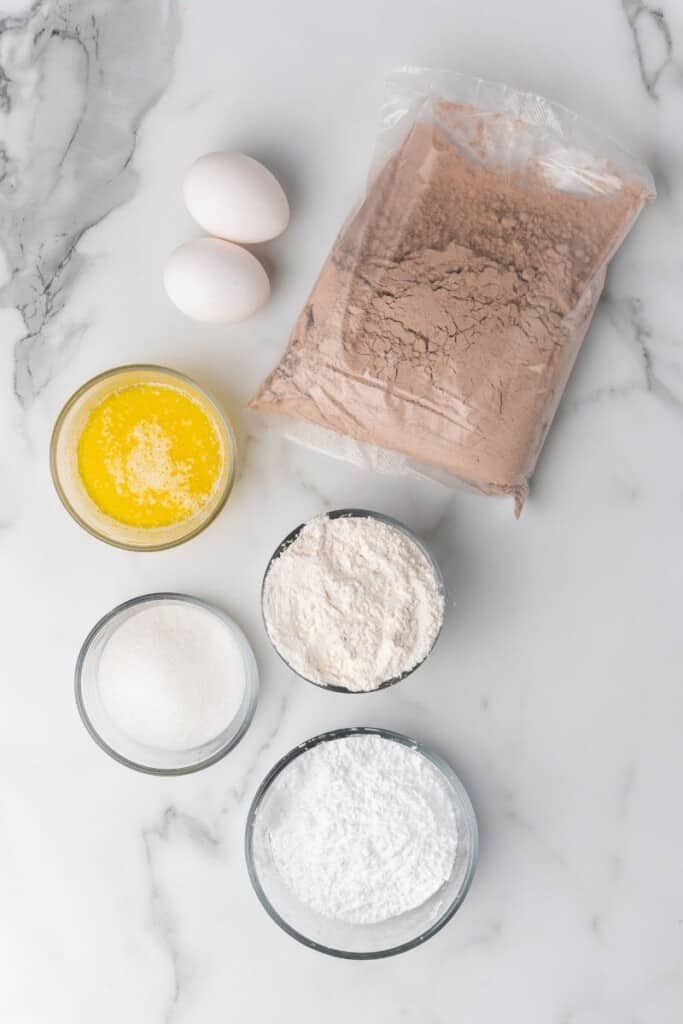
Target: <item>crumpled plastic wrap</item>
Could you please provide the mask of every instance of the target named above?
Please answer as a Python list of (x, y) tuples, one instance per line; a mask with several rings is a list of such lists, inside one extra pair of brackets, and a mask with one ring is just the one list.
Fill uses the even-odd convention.
[(286, 352), (252, 403), (252, 408), (277, 415), (287, 436), (334, 454), (390, 472), (416, 470), (449, 482), (457, 481), (486, 494), (513, 495), (519, 514), (537, 459), (604, 284), (606, 266), (647, 200), (655, 197), (652, 177), (640, 163), (576, 115), (537, 96), (453, 73), (406, 69), (389, 78), (376, 158), (363, 201), (342, 229), (292, 333)]

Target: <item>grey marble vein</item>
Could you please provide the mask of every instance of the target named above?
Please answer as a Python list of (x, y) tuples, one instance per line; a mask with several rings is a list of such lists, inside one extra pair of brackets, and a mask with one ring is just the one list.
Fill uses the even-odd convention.
[(630, 760), (624, 770), (621, 782), (618, 796), (617, 815), (618, 819), (622, 821), (627, 817), (632, 799), (637, 773), (635, 761)]
[(213, 833), (205, 823), (195, 816), (179, 809), (171, 803), (164, 811), (159, 824), (145, 831), (146, 840), (152, 834), (163, 840), (168, 839), (172, 829), (176, 827), (181, 827), (192, 841), (196, 844), (203, 847), (213, 849), (220, 846), (220, 838)]
[(26, 331), (16, 345), (14, 365), (15, 394), (26, 407), (56, 375), (78, 343), (87, 325), (62, 322), (61, 314), (86, 261), (77, 248), (85, 234), (134, 194), (138, 177), (131, 165), (140, 125), (169, 83), (180, 26), (175, 2), (133, 0), (123, 9), (113, 0), (94, 6), (86, 0), (40, 0), (24, 14), (0, 19), (0, 107), (6, 114), (7, 138), (0, 150), (0, 236), (10, 274), (0, 291), (0, 306), (18, 308)]
[(0, 67), (0, 110), (7, 112), (9, 111), (11, 106), (10, 91), (10, 80), (4, 69)]
[[(275, 740), (283, 722), (286, 714), (289, 702), (289, 696), (286, 692), (282, 697), (276, 710), (273, 723), (268, 733), (256, 751), (249, 767), (239, 784), (230, 788), (230, 796), (233, 802), (238, 805), (244, 800), (256, 772), (261, 764), (263, 756), (270, 748)], [(226, 805), (221, 808), (221, 814), (225, 816), (231, 808)]]
[(459, 950), (464, 951), (480, 946), (487, 948), (502, 938), (504, 934), (504, 924), (503, 915), (496, 917), (489, 922), (478, 923), (459, 946)]
[(636, 394), (643, 393), (644, 388), (639, 382), (626, 385), (611, 385), (596, 388), (573, 400), (563, 403), (558, 414), (558, 418), (572, 412), (592, 406), (598, 405), (604, 401), (612, 399), (625, 400)]
[(640, 376), (619, 385), (606, 385), (595, 388), (563, 403), (560, 412), (560, 416), (612, 399), (623, 400), (638, 394), (648, 393), (663, 403), (678, 416), (683, 416), (683, 394), (679, 394), (674, 386), (675, 377), (671, 373), (667, 377), (659, 367), (656, 353), (658, 340), (648, 320), (643, 300), (636, 296), (615, 297), (605, 292), (601, 299), (601, 308), (622, 339), (637, 350), (640, 367)]
[(679, 70), (683, 70), (680, 63), (674, 56), (674, 42), (671, 30), (662, 9), (651, 6), (641, 0), (622, 0), (622, 6), (632, 34), (641, 80), (649, 97), (656, 102), (659, 98), (659, 88), (661, 76), (667, 67), (676, 66)]
[(598, 899), (598, 905), (593, 907), (588, 920), (588, 926), (596, 941), (604, 944), (608, 942), (613, 913), (618, 890), (624, 875), (625, 864), (620, 852), (609, 853), (607, 860), (608, 869), (605, 880), (600, 890), (596, 895)]
[(647, 318), (643, 301), (638, 296), (626, 296), (617, 300), (608, 294), (603, 296), (602, 305), (614, 326), (637, 347), (642, 369), (642, 387), (653, 394), (683, 414), (683, 395), (678, 395), (661, 376), (657, 371), (654, 349), (655, 339)]
[(181, 987), (180, 954), (175, 925), (165, 899), (162, 888), (157, 879), (152, 837), (166, 838), (168, 833), (168, 824), (165, 820), (168, 812), (164, 813), (161, 826), (143, 831), (143, 840), (152, 904), (152, 915), (170, 962), (172, 983), (168, 1004), (164, 1013), (164, 1024), (170, 1024), (180, 995)]
[(299, 486), (301, 491), (312, 497), (318, 506), (321, 513), (335, 507), (335, 500), (316, 483), (313, 482), (314, 473), (300, 464), (298, 446), (287, 443), (282, 446), (280, 456), (292, 478)]
[(571, 866), (564, 854), (559, 852), (546, 838), (539, 829), (536, 822), (525, 817), (521, 812), (516, 804), (517, 796), (513, 790), (503, 789), (503, 815), (506, 821), (518, 832), (525, 835), (540, 850), (545, 854), (546, 859), (565, 870), (570, 870)]
[(198, 848), (211, 855), (219, 854), (223, 847), (222, 822), (235, 806), (242, 802), (265, 753), (269, 750), (278, 733), (288, 706), (288, 695), (283, 695), (276, 710), (273, 723), (270, 730), (256, 751), (250, 765), (239, 785), (230, 787), (227, 800), (220, 808), (213, 828), (196, 816), (180, 809), (174, 804), (168, 805), (164, 810), (158, 823), (143, 829), (142, 837), (151, 897), (153, 919), (167, 954), (171, 970), (171, 990), (163, 1020), (167, 1024), (172, 1021), (181, 994), (184, 977), (181, 947), (169, 900), (158, 877), (155, 848), (157, 844), (171, 841), (175, 832), (180, 831)]
[(213, 853), (219, 850), (222, 841), (196, 816), (177, 809), (175, 805), (169, 805), (162, 814), (160, 822), (143, 830), (142, 836), (151, 897), (153, 919), (167, 954), (171, 970), (172, 984), (168, 1002), (163, 1019), (165, 1024), (171, 1024), (182, 989), (183, 971), (178, 931), (170, 905), (159, 880), (156, 862), (155, 843), (170, 841), (174, 830), (181, 829), (193, 843), (205, 851)]

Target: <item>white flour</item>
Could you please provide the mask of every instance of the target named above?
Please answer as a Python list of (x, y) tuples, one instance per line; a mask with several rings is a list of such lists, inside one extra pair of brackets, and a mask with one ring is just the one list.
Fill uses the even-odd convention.
[(143, 605), (120, 624), (105, 644), (98, 667), (98, 688), (103, 705), (114, 723), (131, 738), (144, 745), (167, 750), (185, 750), (198, 747), (218, 736), (233, 720), (241, 707), (246, 683), (244, 659), (240, 647), (223, 621), (210, 610), (181, 601), (164, 601)]
[(273, 862), (287, 885), (300, 900), (322, 915), (355, 924), (371, 924), (395, 917), (424, 903), (448, 880), (453, 866), (457, 844), (456, 824), (448, 784), (440, 772), (426, 757), (413, 748), (376, 735), (361, 735), (322, 742), (293, 761), (276, 779), (272, 786), (268, 830)]
[(300, 674), (317, 683), (340, 686), (353, 691), (370, 691), (416, 666), (428, 655), (441, 626), (445, 602), (431, 563), (420, 548), (401, 530), (370, 517), (331, 518), (322, 515), (308, 523), (289, 547), (272, 563), (264, 586), (264, 616), (270, 639), (287, 662)]

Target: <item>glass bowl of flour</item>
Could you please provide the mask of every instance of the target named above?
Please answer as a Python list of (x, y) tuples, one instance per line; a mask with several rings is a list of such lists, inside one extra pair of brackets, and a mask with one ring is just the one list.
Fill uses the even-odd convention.
[(441, 633), (446, 605), (446, 591), (441, 571), (424, 543), (407, 527), (391, 517), (364, 509), (339, 509), (318, 516), (295, 528), (276, 548), (265, 571), (261, 595), (264, 626), (273, 648), (287, 666), (304, 680), (326, 689), (343, 693), (365, 693), (389, 687), (408, 677), (425, 662)]
[(252, 803), (246, 824), (245, 847), (249, 875), (258, 898), (272, 919), (294, 939), (325, 954), (352, 959), (373, 959), (401, 953), (426, 941), (451, 919), (464, 900), (476, 868), (479, 835), (472, 805), (462, 783), (444, 760), (423, 745), (406, 736), (378, 728), (361, 727), (341, 729), (319, 735), (301, 744), (278, 762), (263, 781)]
[(77, 660), (75, 676), (76, 703), (82, 720), (91, 737), (111, 757), (130, 768), (156, 775), (177, 775), (196, 771), (216, 762), (239, 742), (253, 718), (258, 694), (258, 670), (251, 647), (238, 625), (223, 610), (192, 596), (173, 593), (153, 593), (134, 598), (114, 608), (95, 625), (84, 642)]

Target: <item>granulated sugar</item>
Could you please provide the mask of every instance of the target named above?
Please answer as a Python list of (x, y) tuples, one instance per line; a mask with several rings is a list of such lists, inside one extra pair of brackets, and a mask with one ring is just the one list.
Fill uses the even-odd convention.
[(384, 921), (424, 904), (450, 878), (457, 847), (457, 829), (448, 783), (435, 765), (416, 749), (378, 735), (358, 735), (324, 741), (298, 757), (272, 783), (272, 819), (268, 824), (269, 844), (275, 866), (297, 898), (325, 917), (362, 925)]
[(431, 563), (419, 546), (402, 531), (372, 517), (321, 517), (312, 520), (303, 528), (294, 542), (272, 563), (265, 581), (263, 603), (266, 626), (271, 640), (286, 662), (305, 678), (324, 685), (336, 685), (352, 691), (370, 691), (412, 669), (428, 655), (441, 627), (445, 600)]
[(161, 601), (141, 606), (116, 628), (104, 646), (98, 668), (98, 687), (101, 700), (113, 723), (130, 737), (145, 746), (166, 750), (186, 750), (198, 747), (214, 739), (232, 722), (240, 709), (245, 694), (246, 674), (243, 654), (236, 640), (220, 618), (210, 610), (181, 601)]

